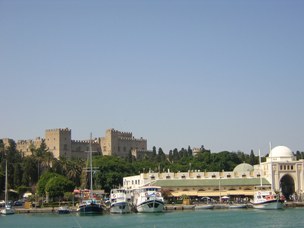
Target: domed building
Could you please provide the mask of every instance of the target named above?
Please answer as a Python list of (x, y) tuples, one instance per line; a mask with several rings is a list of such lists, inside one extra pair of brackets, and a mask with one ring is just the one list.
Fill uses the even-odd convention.
[(242, 172), (250, 172), (254, 171), (254, 167), (247, 163), (243, 163), (238, 165), (234, 168), (233, 172), (239, 173)]
[(298, 197), (303, 195), (304, 185), (303, 181), (304, 179), (304, 160), (296, 160), (296, 158), (292, 152), (288, 147), (284, 146), (278, 146), (273, 148), (270, 152), (268, 158), (267, 156), (266, 162), (261, 163), (261, 167), (259, 168), (259, 165), (256, 165), (254, 169), (261, 169), (262, 176), (266, 178), (271, 184), (273, 190), (282, 193), (288, 200), (292, 196), (296, 196)]
[(172, 197), (179, 197), (186, 195), (193, 197), (212, 197), (217, 200), (224, 196), (228, 196), (232, 199), (253, 197), (255, 191), (262, 190), (272, 190), (283, 193), (287, 199), (295, 195), (303, 197), (304, 183), (304, 160), (297, 160), (290, 149), (285, 146), (277, 146), (271, 150), (265, 162), (254, 166), (246, 163), (242, 163), (236, 166), (232, 171), (210, 172), (206, 172), (198, 170), (190, 170), (187, 172), (157, 172), (142, 173), (138, 175), (123, 178), (123, 188), (130, 189), (138, 188), (145, 185), (157, 185), (168, 191)]

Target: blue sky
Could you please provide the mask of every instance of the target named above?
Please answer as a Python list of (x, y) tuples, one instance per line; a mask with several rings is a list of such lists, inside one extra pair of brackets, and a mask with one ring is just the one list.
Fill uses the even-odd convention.
[(87, 139), (91, 131), (95, 137), (103, 136), (106, 129), (113, 128), (123, 131), (131, 131), (135, 137), (147, 138), (149, 150), (154, 146), (163, 148), (166, 153), (171, 149), (204, 146), (214, 152), (225, 150), (246, 152), (262, 150), (262, 155), (267, 153), (269, 140), (273, 146), (284, 145), (295, 151), (304, 151), (303, 139), (304, 57), (304, 1), (223, 1), (171, 1), (167, 0), (139, 1), (55, 0), (51, 1), (35, 0), (0, 0), (0, 77), (1, 81), (0, 98), (0, 138), (10, 137), (16, 140), (43, 137), (45, 129), (71, 127), (73, 139)]

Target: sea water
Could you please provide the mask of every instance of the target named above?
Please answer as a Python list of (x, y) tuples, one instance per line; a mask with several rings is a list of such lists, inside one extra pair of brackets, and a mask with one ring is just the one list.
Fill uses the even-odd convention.
[(242, 227), (304, 227), (304, 208), (290, 208), (282, 210), (267, 210), (245, 209), (215, 210), (172, 211), (162, 213), (146, 214), (143, 213), (118, 215), (114, 214), (108, 214), (93, 216), (82, 216), (73, 213), (65, 215), (53, 214), (17, 214), (6, 216), (0, 216), (0, 228), (7, 228), (16, 227), (27, 228), (37, 227), (48, 228), (52, 227), (57, 228), (83, 228), (106, 227), (138, 228), (147, 227), (153, 228), (162, 227), (182, 228), (193, 227), (231, 227), (235, 228)]

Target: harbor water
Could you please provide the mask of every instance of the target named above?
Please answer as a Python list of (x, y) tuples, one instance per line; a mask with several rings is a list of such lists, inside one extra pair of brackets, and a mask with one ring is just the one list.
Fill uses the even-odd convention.
[(26, 214), (16, 214), (8, 216), (0, 215), (0, 227), (16, 227), (29, 228), (38, 227), (47, 228), (51, 227), (58, 228), (81, 228), (110, 227), (137, 228), (148, 227), (152, 228), (163, 227), (181, 228), (192, 227), (272, 227), (304, 227), (304, 208), (288, 208), (283, 210), (265, 210), (247, 209), (201, 210), (177, 211), (167, 211), (163, 213), (147, 214), (126, 214), (122, 215), (108, 214), (93, 216), (82, 216), (75, 213), (61, 215), (54, 213), (46, 213), (36, 214), (32, 213)]

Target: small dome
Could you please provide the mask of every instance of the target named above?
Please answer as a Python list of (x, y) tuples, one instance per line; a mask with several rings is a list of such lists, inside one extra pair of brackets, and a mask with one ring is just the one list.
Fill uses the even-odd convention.
[(292, 157), (294, 156), (292, 152), (288, 147), (284, 146), (278, 146), (274, 148), (273, 148), (270, 153), (269, 157), (276, 158), (278, 158), (283, 157), (281, 158), (288, 157)]
[(254, 170), (253, 166), (249, 165), (251, 164), (245, 163), (243, 163), (238, 165), (234, 168), (233, 172), (237, 172), (239, 173), (246, 172), (250, 172)]

